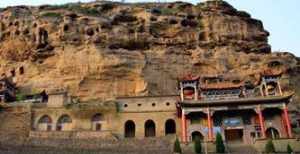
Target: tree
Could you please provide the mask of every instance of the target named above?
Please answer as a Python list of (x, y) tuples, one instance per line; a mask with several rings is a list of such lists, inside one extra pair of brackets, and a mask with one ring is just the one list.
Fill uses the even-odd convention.
[(179, 140), (178, 139), (177, 137), (174, 143), (174, 150), (173, 148), (174, 153), (180, 153), (181, 154), (182, 152)]
[(288, 154), (292, 154), (293, 152), (293, 150), (291, 146), (290, 145), (289, 143), (287, 146), (287, 150)]
[(222, 137), (220, 133), (217, 133), (216, 138), (216, 152), (219, 153), (225, 153), (225, 148)]
[(194, 142), (194, 149), (196, 154), (201, 154), (202, 152), (202, 148), (200, 139), (197, 137)]
[(265, 146), (265, 152), (268, 153), (274, 153), (275, 152), (275, 148), (273, 143), (272, 140), (268, 140), (268, 141)]

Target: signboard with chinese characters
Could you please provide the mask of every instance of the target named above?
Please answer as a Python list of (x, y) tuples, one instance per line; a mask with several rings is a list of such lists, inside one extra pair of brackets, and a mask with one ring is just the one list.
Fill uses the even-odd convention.
[(242, 125), (243, 123), (242, 124), (242, 119), (237, 117), (232, 117), (234, 118), (225, 118), (223, 121), (223, 125), (226, 127), (237, 127)]

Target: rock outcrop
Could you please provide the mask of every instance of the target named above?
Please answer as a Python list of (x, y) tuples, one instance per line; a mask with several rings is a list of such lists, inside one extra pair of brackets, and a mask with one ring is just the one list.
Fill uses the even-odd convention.
[(194, 5), (182, 2), (157, 4), (156, 3), (126, 4), (110, 2), (76, 3), (57, 6), (46, 5), (37, 7), (20, 6), (1, 9), (0, 16), (0, 73), (7, 76), (14, 75), (17, 83), (23, 93), (61, 88), (67, 89), (70, 95), (78, 97), (82, 100), (95, 99), (109, 99), (120, 96), (167, 95), (177, 93), (177, 78), (189, 74), (197, 75), (206, 74), (224, 74), (233, 75), (243, 80), (254, 80), (256, 74), (267, 68), (286, 70), (283, 77), (284, 88), (292, 88), (300, 71), (299, 59), (290, 53), (272, 52), (268, 40), (269, 32), (265, 30), (261, 21), (253, 18), (246, 12), (237, 10), (224, 1), (208, 1)]

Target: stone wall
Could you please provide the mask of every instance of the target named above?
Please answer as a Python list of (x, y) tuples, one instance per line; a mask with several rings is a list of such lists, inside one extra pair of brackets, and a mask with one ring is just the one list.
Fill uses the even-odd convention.
[(29, 136), (28, 135), (31, 127), (31, 113), (30, 108), (26, 107), (16, 107), (12, 108), (9, 108), (1, 109), (0, 114), (1, 123), (0, 126), (0, 138), (1, 142), (14, 139), (20, 140), (24, 139)]
[(139, 139), (141, 139), (145, 137), (145, 125), (146, 121), (151, 120), (155, 123), (155, 131), (156, 137), (161, 137), (166, 135), (165, 132), (165, 124), (167, 120), (171, 119), (175, 121), (176, 125), (176, 132), (177, 136), (180, 136), (181, 132), (181, 130), (180, 119), (177, 117), (176, 112), (139, 112), (135, 113), (118, 113), (112, 124), (113, 132), (116, 132), (120, 138), (124, 138), (125, 134), (124, 133), (125, 127), (125, 123), (130, 120), (134, 122), (135, 124), (135, 137)]
[(49, 138), (29, 138), (25, 144), (24, 142), (24, 146), (28, 146), (37, 145), (41, 147), (52, 147), (54, 149), (82, 149), (80, 150), (87, 149), (98, 149), (99, 151), (111, 149), (112, 150), (129, 151), (146, 150), (146, 151), (158, 149), (163, 150), (171, 150), (173, 144), (171, 143), (169, 139), (165, 138), (150, 138), (141, 140), (137, 139), (124, 140), (120, 141), (114, 140), (92, 139), (69, 139)]
[[(296, 139), (275, 139), (277, 140), (273, 140), (274, 146), (276, 150), (276, 152), (286, 152), (287, 146), (287, 144), (290, 144), (293, 150), (299, 152), (300, 150), (300, 141)], [(254, 144), (254, 146), (257, 150), (261, 152), (264, 151), (266, 143), (267, 143), (267, 140), (257, 140)]]
[(111, 132), (109, 131), (30, 131), (29, 136), (31, 138), (53, 138), (70, 139), (70, 138), (77, 139), (83, 139), (96, 138), (112, 140), (115, 139)]
[(135, 97), (119, 98), (118, 101), (118, 107), (120, 112), (146, 112), (169, 111), (176, 111), (176, 102), (178, 101), (179, 97), (180, 96), (174, 95), (172, 96), (155, 96), (149, 97), (151, 96), (139, 97)]
[(85, 131), (91, 131), (92, 129), (92, 117), (97, 114), (101, 114), (103, 116), (103, 120), (101, 123), (101, 130), (111, 130), (110, 122), (111, 124), (112, 122), (112, 116), (116, 113), (112, 110), (108, 111), (105, 110), (105, 106), (104, 108), (100, 107), (92, 107), (89, 109), (79, 108), (81, 107), (75, 108), (69, 108), (65, 107), (57, 108), (51, 108), (47, 107), (49, 108), (39, 108), (33, 109), (33, 126), (34, 130), (38, 130), (39, 126), (38, 121), (45, 115), (50, 117), (52, 122), (48, 125), (51, 125), (51, 129), (52, 131), (56, 131), (58, 123), (59, 118), (63, 116), (63, 115), (67, 115), (71, 118), (72, 122), (67, 124), (68, 130)]

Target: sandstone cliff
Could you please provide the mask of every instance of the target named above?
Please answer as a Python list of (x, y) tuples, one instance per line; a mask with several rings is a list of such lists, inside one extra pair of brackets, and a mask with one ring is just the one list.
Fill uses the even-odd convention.
[(181, 2), (160, 4), (152, 3), (127, 4), (108, 2), (76, 3), (57, 6), (46, 5), (37, 7), (21, 6), (5, 8), (0, 10), (0, 72), (5, 76), (15, 75), (15, 80), (21, 91), (26, 93), (59, 88), (67, 89), (70, 95), (78, 97), (82, 100), (95, 99), (108, 99), (120, 96), (167, 95), (177, 93), (177, 78), (189, 74), (197, 75), (206, 74), (228, 74), (233, 79), (254, 81), (256, 73), (268, 68), (284, 70), (283, 87), (288, 88), (298, 87), (297, 76), (300, 72), (299, 59), (288, 52), (272, 52), (268, 40), (269, 32), (265, 30), (261, 21), (253, 18), (246, 12), (237, 10), (224, 1), (208, 1), (194, 5)]

